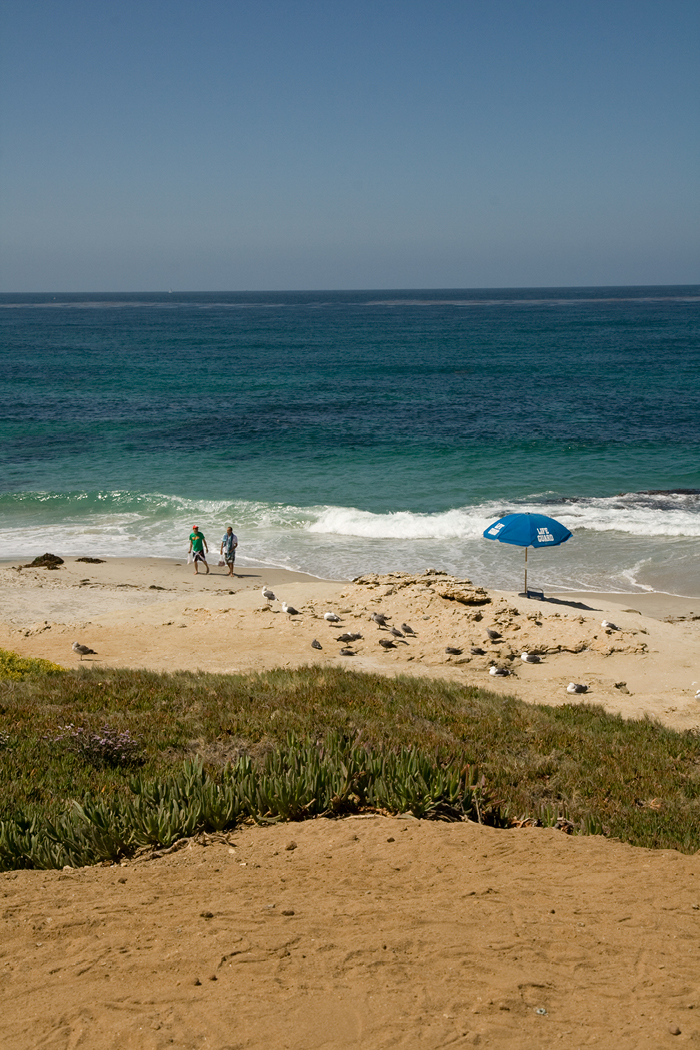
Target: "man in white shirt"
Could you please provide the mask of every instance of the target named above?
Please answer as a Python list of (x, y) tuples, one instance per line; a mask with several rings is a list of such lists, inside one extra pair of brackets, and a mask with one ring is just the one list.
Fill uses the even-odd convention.
[(237, 536), (233, 532), (232, 527), (228, 526), (221, 543), (220, 553), (223, 558), (229, 570), (228, 575), (234, 577), (235, 553), (238, 542)]

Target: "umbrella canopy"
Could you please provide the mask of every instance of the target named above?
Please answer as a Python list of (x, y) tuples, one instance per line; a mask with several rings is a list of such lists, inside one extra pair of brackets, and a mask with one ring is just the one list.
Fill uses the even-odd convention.
[(507, 514), (484, 530), (483, 536), (487, 539), (525, 547), (525, 574), (524, 591), (527, 596), (527, 547), (557, 546), (568, 540), (572, 534), (564, 525), (552, 518), (541, 514), (531, 513)]

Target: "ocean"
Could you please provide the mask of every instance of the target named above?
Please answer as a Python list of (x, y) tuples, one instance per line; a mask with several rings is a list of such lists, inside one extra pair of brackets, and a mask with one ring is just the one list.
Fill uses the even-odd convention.
[(239, 562), (262, 562), (339, 580), (370, 571), (445, 569), (490, 587), (521, 587), (523, 551), (481, 538), (485, 527), (504, 513), (530, 509), (552, 515), (574, 532), (567, 544), (529, 553), (529, 583), (551, 590), (662, 591), (700, 597), (700, 286), (680, 287), (265, 293), (188, 293), (0, 296), (0, 518), (4, 558), (30, 558), (40, 553), (183, 557), (191, 525), (198, 524), (216, 549), (226, 525), (232, 524), (240, 539)]

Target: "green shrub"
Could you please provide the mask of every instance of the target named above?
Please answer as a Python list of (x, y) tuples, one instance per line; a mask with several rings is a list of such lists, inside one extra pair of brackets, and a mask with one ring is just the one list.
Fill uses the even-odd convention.
[(21, 681), (27, 678), (64, 673), (65, 669), (58, 665), (44, 659), (23, 657), (16, 653), (11, 651), (0, 649), (0, 680)]

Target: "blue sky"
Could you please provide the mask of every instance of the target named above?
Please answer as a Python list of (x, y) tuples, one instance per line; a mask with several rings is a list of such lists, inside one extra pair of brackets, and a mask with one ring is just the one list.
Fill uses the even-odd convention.
[(0, 291), (98, 291), (481, 287), (696, 283), (700, 278), (700, 5), (694, 0), (226, 0), (1, 0)]

